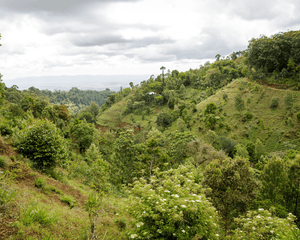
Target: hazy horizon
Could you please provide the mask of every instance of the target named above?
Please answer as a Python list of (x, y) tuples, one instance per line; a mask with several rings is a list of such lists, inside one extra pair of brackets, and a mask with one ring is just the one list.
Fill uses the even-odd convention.
[(62, 90), (67, 91), (74, 87), (83, 90), (95, 90), (100, 91), (104, 90), (108, 88), (112, 91), (119, 91), (121, 86), (124, 88), (129, 87), (129, 83), (133, 81), (134, 85), (139, 84), (141, 81), (149, 79), (150, 76), (146, 75), (81, 75), (73, 76), (63, 75), (61, 76), (48, 76), (32, 77), (18, 78), (11, 80), (2, 80), (8, 88), (14, 85), (18, 86), (20, 90), (24, 90), (32, 87), (32, 86), (41, 90), (51, 90), (49, 91)]

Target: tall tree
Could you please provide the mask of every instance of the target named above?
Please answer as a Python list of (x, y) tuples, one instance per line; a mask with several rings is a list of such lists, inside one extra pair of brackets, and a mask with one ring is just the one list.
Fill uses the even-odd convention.
[(207, 166), (203, 174), (204, 178), (202, 184), (207, 188), (206, 195), (211, 198), (213, 204), (218, 211), (224, 223), (225, 231), (225, 235), (226, 235), (234, 218), (247, 211), (250, 207), (256, 196), (256, 192), (258, 188), (258, 183), (254, 177), (254, 172), (251, 167), (248, 159), (238, 157), (234, 159), (228, 158), (224, 160), (215, 160)]
[(245, 108), (245, 104), (243, 99), (242, 96), (243, 95), (239, 95), (235, 97), (235, 107), (242, 115), (242, 112)]

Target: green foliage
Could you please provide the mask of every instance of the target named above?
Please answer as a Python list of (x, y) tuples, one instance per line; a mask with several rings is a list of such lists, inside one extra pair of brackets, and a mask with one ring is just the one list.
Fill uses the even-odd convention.
[[(288, 68), (293, 71), (297, 69), (294, 67), (299, 64), (300, 60), (299, 56), (300, 48), (299, 42), (300, 32), (298, 31), (290, 31), (283, 33), (278, 33), (270, 37), (262, 36), (257, 39), (250, 39), (249, 43), (247, 51), (248, 51), (247, 60), (250, 68), (254, 67), (257, 72), (261, 71), (268, 74), (272, 74), (275, 70), (278, 73), (284, 72)], [(281, 76), (286, 78), (286, 76)]]
[(222, 96), (222, 97), (226, 102), (228, 100), (228, 96), (227, 93), (224, 92)]
[(249, 161), (244, 158), (238, 157), (233, 159), (228, 158), (224, 160), (215, 160), (206, 167), (203, 173), (204, 178), (202, 184), (208, 188), (205, 194), (209, 197), (221, 216), (225, 229), (225, 237), (232, 223), (234, 218), (246, 212), (250, 207), (251, 203), (255, 200), (258, 187), (258, 184), (254, 177), (254, 173), (250, 166)]
[(2, 80), (2, 76), (0, 73), (0, 104), (2, 105), (4, 101), (5, 97), (5, 85)]
[(66, 158), (66, 142), (60, 135), (54, 124), (46, 120), (36, 120), (33, 125), (26, 129), (23, 129), (18, 135), (18, 139), (16, 142), (16, 144), (18, 151), (28, 157), (33, 163), (36, 168), (40, 170), (44, 170), (48, 168), (53, 168), (56, 166)]
[(289, 92), (285, 95), (284, 100), (284, 104), (286, 109), (290, 111), (291, 111), (291, 110), (293, 107), (294, 100), (293, 98), (293, 94), (290, 92)]
[(264, 167), (261, 173), (260, 177), (262, 185), (260, 193), (261, 196), (263, 200), (269, 199), (272, 204), (284, 204), (285, 193), (288, 183), (287, 167), (285, 162), (281, 159), (277, 157), (274, 156), (270, 159), (269, 159), (267, 163)]
[(158, 126), (161, 126), (165, 128), (171, 126), (169, 125), (173, 122), (173, 118), (172, 115), (168, 112), (166, 113), (161, 113), (157, 116), (157, 120), (156, 122)]
[(40, 177), (36, 179), (35, 179), (34, 183), (35, 187), (39, 188), (43, 188), (41, 189), (45, 188), (46, 184), (47, 184), (46, 179), (45, 179), (41, 177)]
[(0, 156), (0, 167), (2, 168), (6, 168), (8, 165), (8, 161), (7, 156)]
[(100, 193), (100, 195), (94, 192), (93, 192), (89, 195), (88, 200), (84, 205), (84, 210), (88, 212), (90, 224), (91, 239), (97, 239), (97, 233), (96, 229), (97, 225), (97, 220), (98, 216), (101, 212), (103, 206), (102, 205), (103, 196)]
[(70, 207), (71, 210), (75, 205), (76, 207), (77, 202), (75, 198), (71, 195), (65, 195), (65, 194), (61, 196), (60, 199), (61, 201), (69, 205)]
[(245, 108), (245, 104), (243, 99), (242, 96), (243, 95), (239, 95), (235, 97), (235, 107), (238, 111), (242, 112)]
[(156, 172), (155, 176), (152, 176), (149, 183), (144, 179), (140, 179), (133, 183), (133, 187), (129, 192), (129, 211), (134, 217), (133, 228), (129, 233), (129, 238), (156, 239), (190, 239), (194, 238), (205, 239), (218, 239), (218, 218), (214, 208), (202, 193), (201, 185), (195, 183), (195, 173), (186, 167), (181, 166), (177, 169), (164, 172)]
[(139, 169), (143, 172), (145, 171), (146, 178), (151, 178), (154, 169), (159, 168), (164, 171), (169, 163), (169, 157), (166, 153), (166, 152), (159, 144), (159, 142), (157, 138), (150, 138), (143, 144), (139, 144), (137, 147), (140, 154), (138, 157), (139, 162), (135, 168)]
[(299, 111), (296, 115), (298, 121), (300, 121), (300, 113)]
[(1, 212), (6, 209), (8, 204), (13, 200), (17, 193), (17, 192), (3, 181), (3, 182), (0, 183), (0, 212)]
[(242, 120), (244, 122), (251, 121), (253, 117), (253, 114), (252, 113), (248, 111), (248, 112), (245, 113)]
[(26, 226), (30, 226), (36, 222), (41, 224), (45, 226), (50, 226), (54, 224), (58, 221), (58, 217), (46, 207), (36, 203), (31, 203), (21, 211), (21, 222)]
[(92, 124), (82, 122), (73, 122), (75, 123), (71, 126), (70, 135), (71, 133), (71, 138), (76, 148), (80, 150), (80, 152), (85, 152), (89, 147), (93, 141), (93, 137), (96, 130)]
[(206, 106), (205, 110), (205, 114), (215, 114), (217, 108), (215, 103), (211, 102), (210, 104), (209, 102)]
[(279, 98), (277, 97), (273, 97), (271, 100), (270, 108), (277, 108), (279, 105)]
[(115, 142), (115, 152), (113, 156), (112, 162), (113, 174), (112, 178), (116, 178), (113, 180), (115, 184), (119, 184), (132, 183), (133, 179), (136, 175), (135, 169), (134, 166), (136, 158), (136, 150), (134, 147), (134, 143), (133, 138), (134, 132), (130, 129), (123, 132), (123, 131), (120, 132), (118, 137)]
[(293, 235), (293, 231), (298, 231), (294, 223), (295, 217), (291, 214), (285, 219), (276, 217), (268, 211), (263, 209), (259, 209), (258, 211), (251, 211), (247, 212), (246, 216), (243, 216), (235, 219), (234, 221), (236, 225), (236, 229), (232, 231), (231, 239), (238, 240), (238, 239), (253, 240), (259, 240), (282, 239), (299, 239), (297, 238), (285, 238), (289, 235)]
[(51, 104), (62, 105), (66, 105), (73, 113), (77, 113), (81, 110), (85, 109), (91, 106), (91, 102), (94, 102), (96, 105), (101, 106), (104, 104), (109, 96), (116, 93), (107, 89), (102, 91), (88, 90), (81, 90), (75, 87), (74, 87), (68, 91), (56, 90), (53, 92), (49, 90), (41, 90), (32, 87), (27, 90), (22, 91), (25, 93), (33, 94), (42, 98), (47, 98)]
[(214, 129), (217, 122), (217, 119), (215, 115), (213, 114), (207, 114), (205, 117), (204, 123), (205, 121), (206, 126), (213, 130)]
[(222, 136), (219, 136), (215, 135), (215, 138), (213, 142), (213, 146), (220, 150), (224, 150), (230, 157), (233, 157), (234, 153), (234, 148), (237, 144), (238, 143), (234, 140), (221, 135)]
[[(249, 156), (250, 158), (249, 157), (250, 162), (257, 162), (256, 147), (256, 145), (252, 142), (248, 142), (246, 145), (247, 150), (249, 154)], [(257, 153), (260, 154), (262, 153)]]
[(195, 135), (192, 132), (188, 131), (183, 132), (175, 131), (176, 132), (166, 133), (165, 138), (166, 138), (165, 147), (166, 148), (168, 149), (168, 153), (171, 158), (170, 163), (173, 168), (175, 168), (179, 166), (179, 164), (183, 164), (186, 158), (190, 156), (191, 153), (189, 152), (188, 145), (190, 142), (196, 139)]
[(241, 144), (237, 144), (234, 148), (235, 156), (243, 157), (249, 159), (249, 152), (248, 152), (246, 147), (245, 146)]

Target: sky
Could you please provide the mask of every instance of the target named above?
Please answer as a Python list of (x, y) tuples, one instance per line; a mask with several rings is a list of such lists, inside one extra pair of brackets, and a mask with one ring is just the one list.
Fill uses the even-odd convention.
[(237, 51), (246, 49), (250, 38), (257, 38), (262, 34), (268, 36), (280, 32), (300, 29), (300, 0), (294, 0), (123, 0), (0, 0), (0, 32), (2, 36), (0, 51), (0, 72), (3, 76), (4, 81), (13, 79), (37, 76), (116, 75), (160, 75), (160, 67), (165, 65), (166, 69), (184, 71), (197, 68), (207, 61), (214, 61), (215, 55), (220, 54), (225, 56)]

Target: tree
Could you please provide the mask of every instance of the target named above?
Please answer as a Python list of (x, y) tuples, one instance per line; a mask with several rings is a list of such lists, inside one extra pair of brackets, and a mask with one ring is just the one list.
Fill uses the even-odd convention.
[(140, 152), (140, 154), (138, 157), (138, 161), (137, 165), (139, 170), (146, 170), (145, 174), (146, 174), (145, 178), (148, 179), (152, 177), (154, 169), (158, 168), (161, 170), (165, 170), (166, 166), (167, 166), (169, 161), (169, 157), (161, 146), (159, 146), (159, 142), (157, 138), (155, 136), (154, 138), (147, 139), (146, 144), (142, 143), (137, 146), (138, 152)]
[(251, 204), (255, 199), (258, 187), (258, 183), (254, 177), (254, 172), (250, 166), (249, 160), (239, 157), (238, 157), (234, 159), (228, 158), (224, 160), (215, 160), (206, 167), (203, 173), (204, 178), (202, 184), (207, 188), (206, 193), (207, 197), (210, 197), (213, 204), (218, 211), (224, 223), (226, 237), (227, 233), (234, 218), (245, 212), (250, 208)]
[(59, 118), (64, 120), (65, 121), (69, 122), (71, 118), (71, 115), (70, 117), (68, 109), (66, 105), (59, 105), (58, 108), (58, 116)]
[(99, 113), (100, 109), (99, 105), (92, 101), (90, 105), (89, 110), (93, 116), (94, 120), (94, 122), (96, 122), (96, 118)]
[(156, 122), (158, 126), (161, 126), (165, 128), (170, 126), (173, 121), (173, 119), (172, 115), (168, 112), (166, 113), (161, 113), (157, 116), (157, 120)]
[(112, 165), (113, 169), (113, 181), (117, 184), (115, 185), (132, 183), (133, 179), (136, 175), (135, 166), (136, 154), (136, 150), (135, 145), (133, 139), (134, 133), (134, 129), (130, 129), (125, 131), (120, 130), (119, 134), (118, 132), (118, 137), (115, 142), (115, 152), (113, 156), (113, 161)]
[(159, 69), (162, 70), (162, 74), (164, 77), (164, 70), (167, 69), (163, 66)]
[(215, 114), (215, 112), (217, 108), (215, 103), (211, 102), (212, 103), (209, 103), (206, 105), (205, 114)]
[[(3, 104), (5, 97), (5, 85), (2, 80), (2, 78), (3, 74), (2, 76), (0, 72), (0, 104)], [(1, 39), (1, 34), (0, 37)], [(1, 43), (0, 45), (1, 47)]]
[(287, 166), (285, 162), (279, 157), (274, 156), (268, 160), (263, 169), (261, 173), (260, 178), (262, 185), (260, 192), (260, 198), (265, 205), (265, 207), (277, 206), (284, 206), (285, 196), (288, 184), (288, 175)]
[(219, 55), (218, 53), (215, 57), (216, 61), (219, 61), (221, 57), (220, 53)]
[(54, 124), (47, 120), (38, 120), (31, 126), (23, 130), (19, 133), (18, 139), (16, 143), (18, 151), (26, 156), (33, 161), (35, 167), (40, 170), (52, 169), (57, 166), (60, 162), (66, 158), (66, 143), (62, 136), (60, 136), (58, 131)]
[(243, 157), (249, 159), (249, 154), (246, 147), (242, 144), (237, 144), (234, 148), (234, 150), (235, 154), (233, 155)]
[(239, 95), (235, 97), (235, 108), (242, 113), (242, 112), (245, 108), (245, 104), (243, 99), (242, 96), (243, 95)]
[(271, 100), (270, 108), (277, 108), (279, 104), (279, 98), (277, 97), (273, 97)]
[(74, 143), (76, 148), (81, 152), (85, 152), (90, 146), (93, 141), (93, 137), (95, 132), (95, 129), (92, 124), (87, 123), (83, 123), (76, 121), (71, 127), (70, 133), (71, 135), (71, 139), (72, 139)]
[(294, 101), (293, 96), (294, 95), (290, 92), (288, 92), (284, 98), (284, 104), (286, 109), (291, 113), (293, 106)]
[(300, 212), (299, 206), (300, 204), (300, 155), (297, 155), (294, 160), (292, 160), (288, 167), (288, 170), (289, 192), (286, 196), (286, 203), (288, 210), (294, 214), (297, 218), (297, 224), (299, 227), (300, 220), (299, 222)]
[(129, 84), (131, 88), (132, 90), (134, 86), (133, 82), (130, 82)]

